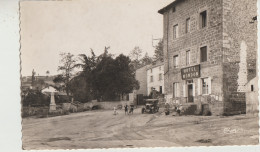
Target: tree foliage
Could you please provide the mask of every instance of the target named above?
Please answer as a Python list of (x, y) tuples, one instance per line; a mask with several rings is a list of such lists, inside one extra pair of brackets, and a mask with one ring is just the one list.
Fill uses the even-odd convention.
[(143, 66), (151, 64), (153, 61), (153, 59), (149, 56), (147, 52), (146, 52), (145, 56), (142, 58), (140, 62), (141, 62), (141, 67), (143, 67)]
[(163, 47), (163, 42), (161, 39), (158, 44), (155, 48), (154, 55), (155, 60), (159, 60), (158, 59), (162, 61), (164, 60)]
[(64, 52), (60, 54), (61, 59), (60, 60), (60, 66), (58, 67), (58, 71), (59, 71), (62, 73), (55, 78), (54, 82), (63, 82), (65, 85), (66, 94), (69, 96), (69, 92), (70, 88), (69, 82), (72, 77), (73, 71), (75, 67), (76, 63), (76, 60), (74, 59), (74, 55), (69, 53), (64, 53)]
[[(97, 57), (92, 49), (91, 52), (91, 57), (83, 54), (79, 55), (81, 63), (75, 65), (81, 67), (83, 71), (80, 74), (77, 79), (82, 79), (79, 81), (74, 81), (72, 85), (78, 86), (80, 88), (77, 92), (77, 89), (72, 90), (74, 96), (76, 93), (81, 92), (83, 98), (89, 98), (87, 99), (94, 98), (100, 100), (114, 100), (119, 99), (119, 97), (127, 93), (130, 93), (134, 88), (138, 88), (140, 86), (135, 78), (134, 69), (132, 65), (130, 64), (131, 62), (130, 58), (121, 54), (114, 59), (112, 55), (108, 53), (109, 47), (105, 47), (104, 53)], [(85, 83), (80, 83), (81, 81), (85, 81)]]

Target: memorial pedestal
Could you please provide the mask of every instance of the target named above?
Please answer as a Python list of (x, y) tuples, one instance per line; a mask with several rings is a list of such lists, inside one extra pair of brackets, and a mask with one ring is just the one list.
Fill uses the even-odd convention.
[(57, 111), (56, 110), (56, 105), (53, 91), (51, 94), (51, 99), (50, 103), (49, 112)]

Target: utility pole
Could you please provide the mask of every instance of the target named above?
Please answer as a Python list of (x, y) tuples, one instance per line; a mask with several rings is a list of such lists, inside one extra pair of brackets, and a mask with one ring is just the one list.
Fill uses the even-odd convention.
[(155, 41), (159, 41), (163, 39), (160, 38), (154, 39), (152, 34), (152, 48), (153, 46), (155, 49), (156, 45), (154, 45), (154, 43), (153, 42)]

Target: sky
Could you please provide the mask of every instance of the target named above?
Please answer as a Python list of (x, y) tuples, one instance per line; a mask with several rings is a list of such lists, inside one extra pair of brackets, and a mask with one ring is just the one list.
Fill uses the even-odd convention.
[[(21, 1), (20, 7), (21, 59), (21, 72), (22, 76), (30, 76), (34, 68), (37, 75), (46, 75), (46, 70), (50, 71), (50, 75), (58, 74), (57, 68), (59, 65), (59, 54), (62, 52), (70, 52), (76, 56), (83, 53), (89, 55), (91, 47), (97, 56), (103, 52), (105, 46), (110, 46), (109, 53), (117, 55), (121, 54), (128, 55), (131, 50), (137, 45), (143, 50), (143, 54), (147, 52), (151, 57), (154, 53), (154, 48), (152, 45), (152, 37), (155, 39), (162, 38), (163, 34), (163, 16), (156, 12), (160, 9), (172, 2), (174, 0), (74, 0), (70, 1)], [(155, 45), (159, 41), (153, 41)]]

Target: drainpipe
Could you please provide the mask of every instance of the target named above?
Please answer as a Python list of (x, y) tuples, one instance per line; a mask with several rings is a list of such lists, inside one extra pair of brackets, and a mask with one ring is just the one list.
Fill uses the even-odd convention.
[(169, 45), (168, 47), (169, 41), (169, 10), (167, 13), (167, 66), (168, 70), (167, 68), (168, 76), (168, 81), (169, 79)]
[(169, 40), (169, 12), (167, 12), (167, 27), (166, 25), (167, 35), (166, 33), (167, 37), (167, 42), (166, 40), (167, 44), (167, 48), (166, 46), (167, 50), (167, 70), (164, 74), (165, 76), (168, 72), (168, 76), (169, 79), (169, 75), (168, 71), (169, 73), (169, 50), (168, 52), (169, 48), (169, 45), (168, 47), (169, 42), (168, 38)]

